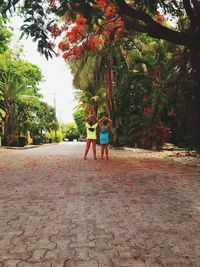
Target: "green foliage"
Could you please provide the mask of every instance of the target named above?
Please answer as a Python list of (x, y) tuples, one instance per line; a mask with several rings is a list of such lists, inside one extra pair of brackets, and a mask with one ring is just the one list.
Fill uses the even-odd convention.
[(0, 16), (0, 54), (4, 53), (8, 48), (8, 45), (11, 39), (12, 35), (12, 34), (6, 27), (5, 23), (4, 23), (2, 18)]
[[(35, 105), (31, 107), (30, 114), (28, 114), (28, 120), (23, 120), (24, 122), (26, 121), (27, 123), (27, 129), (30, 130), (33, 136), (35, 135), (39, 135), (43, 132), (54, 130), (58, 130), (59, 126), (56, 116), (55, 109), (47, 104), (47, 103), (40, 101)], [(24, 114), (23, 111), (22, 114)]]
[[(31, 132), (31, 136), (36, 139), (36, 137), (41, 138), (42, 132), (58, 129), (58, 123), (54, 108), (41, 101), (41, 96), (39, 93), (39, 84), (43, 79), (41, 71), (37, 66), (21, 59), (19, 53), (17, 56), (11, 51), (7, 49), (9, 38), (3, 40), (0, 38), (0, 40), (4, 45), (0, 51), (0, 121), (4, 120), (5, 127), (4, 142), (6, 144), (17, 144), (18, 137), (29, 130)], [(0, 37), (2, 37), (10, 36), (5, 29), (0, 29)]]
[(74, 78), (73, 82), (76, 89), (77, 89), (75, 97), (81, 103), (76, 108), (84, 108), (88, 113), (88, 109), (92, 108), (97, 115), (99, 111), (100, 112), (105, 111), (106, 107), (105, 102), (105, 91), (103, 81), (103, 72), (104, 68), (103, 59), (100, 55), (95, 55), (91, 56), (84, 56), (81, 60), (81, 62), (74, 60), (70, 65)]
[(85, 110), (83, 109), (78, 109), (74, 112), (73, 116), (75, 123), (76, 123), (79, 134), (83, 136), (84, 135), (86, 135), (85, 118), (86, 116), (87, 115)]
[(57, 143), (62, 141), (64, 137), (63, 133), (61, 132), (63, 131), (57, 130), (51, 130), (51, 131), (45, 134), (45, 138), (50, 139), (54, 142), (55, 142)]
[(5, 116), (5, 111), (4, 110), (0, 108), (0, 122), (2, 122), (2, 121)]
[(5, 119), (5, 138), (9, 138), (9, 136), (19, 135), (20, 132), (25, 132), (28, 128), (28, 120), (31, 120), (30, 113), (33, 108), (39, 101), (40, 96), (38, 92), (39, 89), (38, 85), (41, 80), (42, 82), (42, 75), (40, 69), (35, 65), (20, 59), (20, 58), (15, 56), (11, 51), (8, 50), (1, 54), (0, 55), (0, 92), (1, 96), (0, 101), (0, 105), (1, 109), (5, 112), (4, 121)]
[(180, 145), (186, 147), (200, 149), (200, 76), (198, 72), (193, 68), (189, 59), (191, 57), (186, 53), (180, 55), (180, 50), (177, 49), (174, 54), (175, 54), (175, 65), (173, 73), (174, 85), (171, 89), (171, 100), (173, 103), (177, 116), (174, 118), (172, 131), (177, 134), (173, 136), (175, 142)]
[[(117, 78), (115, 93), (115, 100), (117, 104), (116, 113), (118, 120), (118, 134), (122, 143), (133, 146), (137, 145), (146, 148), (156, 147), (160, 149), (161, 140), (166, 141), (168, 136), (164, 135), (164, 131), (159, 135), (164, 137), (160, 139), (156, 136), (157, 131), (157, 125), (167, 124), (170, 129), (168, 112), (171, 110), (171, 104), (167, 92), (163, 89), (169, 86), (169, 82), (171, 79), (171, 71), (172, 67), (170, 53), (169, 49), (164, 42), (156, 43), (153, 39), (143, 35), (137, 35), (133, 38), (125, 39), (125, 43), (121, 42), (123, 57), (118, 58), (115, 68), (115, 74)], [(149, 137), (149, 143), (146, 141), (148, 135)], [(154, 139), (149, 136), (154, 135)]]
[(90, 87), (96, 88), (97, 91), (101, 86), (100, 87), (101, 82), (101, 74), (102, 62), (102, 58), (100, 55), (96, 54), (97, 55), (85, 56), (82, 58), (81, 62), (74, 60), (70, 65), (72, 72), (74, 75), (74, 80), (73, 80), (75, 88), (82, 90), (87, 90), (89, 86)]
[(78, 139), (80, 135), (78, 131), (76, 123), (67, 123), (65, 126), (65, 130), (66, 138), (70, 139), (69, 140), (69, 141), (73, 141), (74, 139)]

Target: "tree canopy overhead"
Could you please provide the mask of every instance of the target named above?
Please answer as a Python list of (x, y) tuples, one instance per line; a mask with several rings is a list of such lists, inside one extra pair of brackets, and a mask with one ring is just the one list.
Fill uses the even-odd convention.
[[(61, 0), (57, 1), (53, 0), (48, 0), (44, 1), (28, 0), (23, 1), (17, 0), (11, 0), (7, 1), (1, 1), (1, 11), (12, 10), (18, 3), (25, 16), (25, 23), (22, 27), (23, 31), (38, 41), (38, 48), (40, 52), (45, 54), (47, 57), (51, 56), (53, 49), (49, 40), (48, 32), (54, 32), (55, 36), (60, 34), (62, 31), (66, 31), (66, 27), (59, 28), (54, 23), (51, 14), (55, 14), (60, 17), (62, 17), (64, 22), (72, 22), (81, 14), (87, 21), (87, 25), (91, 27), (95, 24), (100, 30), (105, 28), (105, 25), (112, 20), (116, 22), (117, 20), (122, 19), (124, 24), (124, 31), (136, 31), (146, 33), (152, 37), (166, 40), (175, 44), (182, 45), (188, 48), (197, 55), (199, 55), (200, 49), (200, 2), (197, 0), (181, 0), (164, 1), (158, 0), (134, 0), (136, 1), (114, 0), (110, 1), (106, 0)], [(158, 13), (159, 10), (162, 10), (164, 14), (177, 22), (179, 26), (174, 29), (162, 24), (159, 16), (163, 16)], [(116, 9), (115, 18), (112, 17), (113, 9), (114, 5)], [(103, 24), (98, 22), (104, 20)], [(113, 38), (112, 34), (109, 38)], [(118, 30), (118, 25), (115, 30)]]

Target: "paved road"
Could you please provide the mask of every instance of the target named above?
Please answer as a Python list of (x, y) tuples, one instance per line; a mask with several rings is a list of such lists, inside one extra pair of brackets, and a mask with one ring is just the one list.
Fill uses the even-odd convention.
[(173, 164), (166, 161), (139, 159), (130, 152), (124, 151), (111, 151), (111, 161), (93, 160), (90, 153), (88, 160), (83, 160), (84, 143), (67, 143), (26, 150), (0, 150), (0, 267), (23, 267), (33, 266), (38, 267), (160, 267), (200, 267), (200, 169), (196, 168)]

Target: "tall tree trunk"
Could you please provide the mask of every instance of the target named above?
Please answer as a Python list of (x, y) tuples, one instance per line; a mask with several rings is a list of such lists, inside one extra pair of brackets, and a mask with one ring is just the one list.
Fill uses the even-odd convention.
[(12, 115), (11, 105), (8, 101), (8, 105), (5, 106), (5, 111), (6, 115), (5, 113), (4, 124), (4, 144), (10, 146), (8, 145), (13, 145), (14, 143), (14, 138), (15, 132), (13, 128), (14, 126)]
[(10, 122), (9, 124), (10, 120), (10, 115), (7, 110), (4, 120), (4, 139), (3, 137), (4, 142), (3, 140), (4, 145), (10, 145), (10, 139), (9, 141), (10, 131), (10, 126), (9, 128)]
[(113, 141), (113, 145), (116, 146), (118, 145), (118, 141), (117, 126), (116, 120), (115, 109), (113, 93), (113, 77), (112, 66), (112, 62), (109, 58), (106, 63), (105, 74), (105, 83), (106, 99), (106, 103), (107, 109), (113, 122), (112, 126)]

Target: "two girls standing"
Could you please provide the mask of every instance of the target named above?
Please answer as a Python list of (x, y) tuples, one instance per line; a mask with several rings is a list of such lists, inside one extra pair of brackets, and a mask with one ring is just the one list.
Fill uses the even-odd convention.
[(94, 160), (97, 160), (96, 153), (96, 148), (97, 130), (98, 125), (100, 129), (100, 135), (101, 155), (101, 159), (105, 158), (104, 157), (104, 151), (105, 153), (106, 159), (110, 159), (108, 157), (109, 134), (108, 132), (112, 124), (112, 120), (106, 117), (104, 117), (99, 120), (93, 115), (92, 116), (88, 116), (85, 121), (86, 121), (87, 138), (85, 152), (84, 159), (87, 159), (87, 154), (88, 154), (91, 143), (92, 143), (92, 145)]

